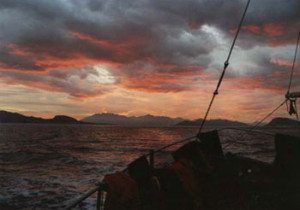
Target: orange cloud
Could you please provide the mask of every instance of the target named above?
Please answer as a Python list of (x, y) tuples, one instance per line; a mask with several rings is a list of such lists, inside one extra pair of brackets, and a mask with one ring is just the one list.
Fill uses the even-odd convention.
[[(257, 36), (256, 38), (263, 39), (261, 40), (266, 40), (266, 44), (273, 47), (286, 45), (295, 43), (295, 38), (299, 24), (295, 24), (294, 26), (279, 22), (278, 23), (274, 22), (270, 22), (272, 23), (259, 24), (255, 25), (246, 25), (242, 26), (243, 30), (251, 33)], [(230, 30), (233, 34), (236, 30), (236, 28), (235, 30)], [(288, 33), (286, 32), (289, 31)]]
[(242, 26), (242, 29), (250, 32), (257, 35), (261, 35), (262, 33), (262, 28), (260, 26), (256, 25), (244, 25), (246, 26)]
[(176, 67), (170, 64), (165, 64), (167, 65), (162, 65), (153, 67), (153, 69), (148, 71), (144, 69), (136, 69), (137, 72), (141, 72), (133, 76), (131, 75), (121, 74), (120, 81), (120, 85), (126, 88), (148, 92), (175, 92), (194, 89), (197, 82), (197, 77), (202, 79), (207, 76), (203, 72), (204, 68), (202, 67), (192, 66)]
[(270, 37), (274, 37), (281, 36), (283, 34), (284, 30), (284, 26), (280, 24), (276, 23), (268, 23), (263, 26), (263, 30), (266, 35)]
[(140, 58), (141, 56), (140, 52), (139, 52), (142, 46), (146, 46), (149, 42), (150, 41), (148, 37), (146, 36), (141, 36), (138, 34), (135, 35), (130, 33), (130, 34), (126, 36), (119, 40), (115, 40), (103, 39), (83, 33), (79, 32), (71, 31), (70, 34), (78, 39), (97, 45), (110, 49), (115, 52), (117, 57), (116, 62), (117, 63), (128, 63), (136, 60)]
[(283, 24), (277, 23), (267, 23), (263, 25), (246, 25), (242, 26), (242, 29), (246, 31), (250, 32), (257, 35), (262, 35), (266, 36), (270, 38), (271, 37), (277, 37), (283, 35), (284, 30), (285, 28)]

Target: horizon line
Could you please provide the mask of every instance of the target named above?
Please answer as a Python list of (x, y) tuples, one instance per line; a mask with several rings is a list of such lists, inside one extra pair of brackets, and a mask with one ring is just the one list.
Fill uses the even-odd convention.
[[(203, 118), (197, 118), (193, 119), (181, 117), (173, 117), (165, 115), (155, 115), (151, 114), (135, 115), (127, 115), (110, 112), (95, 113), (93, 114), (85, 115), (87, 116), (80, 119), (77, 118), (69, 115), (63, 114), (54, 114), (52, 118), (48, 118), (31, 115), (27, 115), (17, 111), (9, 111), (2, 109), (1, 108), (0, 112), (2, 111), (6, 112), (19, 114), (24, 116), (27, 117), (32, 117), (44, 119), (52, 119), (56, 116), (65, 116), (73, 118), (77, 120), (78, 121), (82, 121), (84, 118), (92, 116), (97, 114), (101, 115), (102, 114), (109, 114), (127, 117), (141, 117), (149, 115), (149, 116), (158, 117), (166, 117), (172, 119), (181, 118), (183, 122), (184, 121), (186, 120), (191, 121), (203, 120)], [(243, 123), (248, 124), (252, 124), (257, 122), (258, 121), (251, 122), (247, 122), (234, 119), (222, 118), (212, 118), (207, 120), (225, 120)], [(267, 121), (263, 123), (267, 123), (269, 122), (273, 119), (278, 118), (286, 118), (291, 119), (288, 117), (273, 117), (268, 121)]]

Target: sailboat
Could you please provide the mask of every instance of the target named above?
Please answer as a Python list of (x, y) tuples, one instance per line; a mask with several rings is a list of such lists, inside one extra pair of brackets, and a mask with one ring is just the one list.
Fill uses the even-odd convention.
[[(132, 162), (122, 171), (106, 175), (102, 181), (94, 188), (64, 206), (65, 209), (73, 209), (92, 194), (97, 193), (96, 210), (150, 210), (154, 209), (169, 210), (216, 210), (265, 209), (300, 209), (300, 138), (282, 134), (270, 134), (274, 139), (276, 154), (273, 163), (268, 163), (231, 153), (224, 153), (219, 136), (219, 129), (207, 132), (202, 131), (227, 69), (234, 45), (239, 33), (249, 5), (250, 0), (248, 1), (240, 22), (221, 75), (197, 135), (171, 144), (145, 154)], [(289, 114), (297, 116), (296, 100), (300, 97), (300, 92), (290, 92), (300, 35), (299, 33), (288, 90), (282, 103), (252, 127), (245, 130), (246, 133), (261, 132), (255, 130), (263, 121), (285, 104), (287, 103)], [(155, 163), (157, 154), (173, 147), (177, 149), (171, 152), (173, 159), (171, 163), (164, 165)]]

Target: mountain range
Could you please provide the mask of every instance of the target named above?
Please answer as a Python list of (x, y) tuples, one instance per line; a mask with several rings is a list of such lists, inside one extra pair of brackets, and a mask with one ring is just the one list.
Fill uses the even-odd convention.
[[(79, 121), (71, 117), (63, 115), (58, 115), (51, 119), (47, 119), (29, 116), (25, 116), (21, 114), (17, 113), (10, 112), (4, 111), (0, 111), (0, 123), (32, 123), (55, 124), (101, 124), (110, 125), (133, 126), (146, 126), (153, 127), (176, 126), (200, 126), (203, 119), (192, 120), (188, 120), (181, 118), (172, 118), (164, 116), (156, 116), (150, 115), (138, 116), (127, 116), (110, 113), (106, 113), (96, 114), (86, 117)], [(208, 126), (221, 126), (240, 127), (251, 126), (251, 124), (248, 124), (237, 121), (233, 121), (224, 119), (213, 119), (207, 121), (206, 124)], [(264, 126), (300, 126), (300, 121), (294, 120), (287, 118), (274, 118), (268, 123)]]
[(162, 116), (145, 115), (136, 117), (136, 116), (127, 117), (127, 116), (110, 113), (104, 113), (100, 114), (95, 114), (91, 116), (82, 119), (81, 121), (85, 122), (98, 124), (99, 123), (112, 124), (116, 125), (131, 126), (154, 126), (158, 127), (167, 126), (173, 126), (184, 120), (185, 119), (179, 118), (173, 118)]
[[(237, 127), (249, 126), (248, 124), (237, 121), (234, 121), (222, 119), (211, 119), (213, 120), (208, 120), (205, 125), (210, 126), (239, 126)], [(199, 119), (195, 120), (186, 120), (181, 122), (176, 125), (180, 126), (200, 126), (203, 120), (204, 119)]]
[(294, 120), (287, 118), (275, 118), (271, 120), (266, 126), (293, 126), (297, 127), (300, 126), (300, 121), (298, 120)]

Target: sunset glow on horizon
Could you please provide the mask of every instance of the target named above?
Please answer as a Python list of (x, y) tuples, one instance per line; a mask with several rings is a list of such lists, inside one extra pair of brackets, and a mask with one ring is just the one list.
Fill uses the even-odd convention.
[[(129, 0), (65, 0), (40, 1), (36, 0), (2, 0), (0, 6), (0, 109), (30, 115), (49, 118), (59, 114), (69, 115), (78, 119), (97, 113), (113, 113), (129, 116), (154, 115), (195, 119), (202, 118), (207, 107), (220, 75), (237, 27), (239, 19), (246, 4), (245, 0), (226, 1), (222, 0), (190, 0), (186, 1), (172, 0), (135, 1)], [(283, 100), (287, 89), (298, 33), (300, 29), (300, 0), (267, 0), (263, 1), (252, 0), (245, 21), (232, 54), (229, 67), (211, 112), (209, 118), (222, 118), (253, 123), (269, 112)], [(298, 55), (291, 91), (300, 91), (300, 72)], [(274, 116), (289, 117), (286, 110), (283, 106)]]

